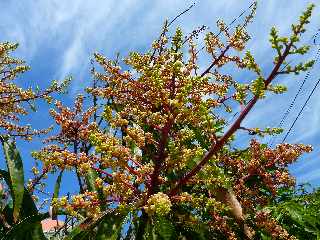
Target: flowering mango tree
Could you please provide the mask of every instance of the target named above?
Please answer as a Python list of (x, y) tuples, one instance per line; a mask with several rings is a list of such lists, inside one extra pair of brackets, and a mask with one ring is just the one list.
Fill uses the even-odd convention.
[[(62, 211), (72, 219), (84, 220), (67, 233), (67, 239), (295, 239), (276, 219), (267, 207), (277, 202), (280, 190), (294, 188), (295, 182), (288, 170), (288, 165), (297, 160), (301, 154), (313, 150), (309, 145), (282, 143), (273, 148), (261, 143), (258, 138), (252, 138), (246, 148), (234, 148), (238, 130), (261, 137), (280, 133), (282, 129), (272, 128), (262, 129), (243, 125), (243, 121), (258, 102), (269, 93), (280, 94), (286, 91), (286, 87), (275, 83), (284, 74), (298, 73), (308, 70), (315, 62), (309, 61), (294, 65), (288, 63), (287, 58), (302, 55), (308, 52), (310, 46), (300, 45), (300, 37), (305, 31), (314, 6), (309, 6), (297, 23), (292, 25), (291, 36), (281, 37), (275, 27), (270, 30), (271, 49), (275, 50), (273, 65), (264, 70), (259, 65), (250, 51), (246, 51), (246, 45), (250, 38), (246, 28), (253, 18), (256, 4), (243, 23), (232, 30), (222, 21), (217, 22), (219, 33), (206, 32), (203, 40), (204, 48), (198, 47), (195, 42), (203, 28), (185, 36), (180, 28), (170, 35), (170, 23), (166, 22), (159, 37), (145, 53), (133, 52), (123, 60), (110, 60), (97, 52), (94, 56), (93, 84), (86, 89), (86, 95), (78, 95), (72, 109), (56, 100), (50, 113), (57, 125), (57, 134), (47, 138), (42, 149), (31, 154), (41, 163), (42, 169), (33, 168), (35, 176), (27, 185), (31, 193), (48, 173), (59, 173), (57, 187), (61, 185), (61, 175), (67, 171), (75, 171), (80, 191), (71, 197), (55, 195), (52, 200), (53, 216)], [(30, 135), (27, 129), (11, 128), (0, 126), (10, 134)], [(0, 124), (15, 113), (8, 106), (0, 116)], [(28, 98), (45, 97), (52, 89), (43, 93), (19, 96), (28, 103)], [(250, 72), (248, 79), (239, 82), (234, 75), (242, 71)], [(233, 123), (228, 122), (228, 113), (235, 111), (239, 105), (241, 109)], [(208, 59), (208, 66), (199, 66), (199, 58), (205, 55)]]

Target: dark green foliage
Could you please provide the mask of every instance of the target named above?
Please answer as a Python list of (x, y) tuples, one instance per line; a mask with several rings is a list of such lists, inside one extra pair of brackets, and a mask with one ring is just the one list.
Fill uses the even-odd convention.
[(24, 176), (23, 165), (21, 157), (18, 151), (15, 146), (14, 142), (9, 142), (8, 140), (4, 140), (3, 139), (2, 144), (7, 166), (11, 184), (10, 183), (10, 188), (12, 192), (13, 202), (13, 218), (16, 223), (19, 217), (20, 208), (23, 200), (24, 192)]
[(39, 240), (46, 239), (41, 229), (40, 221), (48, 217), (48, 214), (39, 214), (37, 209), (28, 191), (24, 186), (23, 169), (22, 161), (19, 152), (14, 143), (2, 138), (3, 149), (6, 160), (8, 171), (0, 170), (0, 176), (5, 182), (9, 188), (10, 195), (13, 200), (13, 204), (9, 203), (0, 210), (1, 217), (0, 224), (0, 232), (1, 240)]
[(288, 191), (283, 194), (283, 198), (278, 202), (269, 208), (269, 209), (273, 215), (281, 225), (283, 227), (292, 235), (297, 237), (299, 239), (320, 239), (320, 188), (310, 193), (298, 189), (295, 191)]
[(122, 227), (124, 219), (121, 215), (117, 214), (112, 210), (110, 210), (101, 215), (98, 219), (94, 220), (90, 218), (86, 219), (82, 222), (70, 232), (66, 238), (66, 240), (92, 240), (96, 239), (103, 240), (115, 240), (120, 239)]

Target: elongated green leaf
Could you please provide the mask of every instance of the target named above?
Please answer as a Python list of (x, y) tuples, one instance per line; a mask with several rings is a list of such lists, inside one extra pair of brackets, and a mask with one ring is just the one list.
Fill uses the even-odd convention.
[(155, 233), (155, 229), (153, 225), (150, 220), (149, 218), (148, 220), (145, 227), (143, 236), (143, 240), (156, 240), (157, 238), (156, 234)]
[(2, 144), (7, 166), (11, 181), (12, 186), (11, 190), (12, 190), (11, 194), (14, 202), (13, 215), (14, 221), (16, 222), (17, 221), (19, 217), (20, 209), (23, 199), (24, 193), (24, 176), (23, 165), (21, 157), (19, 152), (16, 148), (15, 144), (12, 142), (8, 142), (10, 141), (6, 140), (2, 142)]
[(61, 171), (60, 172), (58, 176), (55, 184), (54, 191), (52, 198), (58, 198), (59, 196), (60, 189), (62, 177), (63, 175), (63, 170)]
[[(89, 170), (85, 176), (86, 183), (89, 191), (96, 192), (98, 193), (99, 200), (103, 201), (103, 194), (101, 190), (102, 189), (97, 188), (95, 182), (95, 181), (98, 177), (98, 175), (96, 171), (92, 169), (89, 169)], [(106, 210), (105, 206), (103, 205), (101, 206), (100, 206), (102, 210)]]
[(157, 235), (161, 236), (161, 239), (166, 240), (174, 239), (175, 234), (175, 230), (173, 225), (170, 221), (163, 217), (159, 217), (156, 222), (156, 226), (155, 224)]
[[(35, 221), (36, 217), (34, 219), (33, 216), (39, 216), (38, 211), (27, 189), (23, 188), (24, 192), (23, 199), (20, 211), (20, 219), (25, 219), (27, 222), (27, 219), (33, 219), (31, 224), (22, 226), (28, 226), (22, 228), (24, 229), (18, 232), (14, 235), (8, 235), (12, 237), (7, 239), (16, 240), (44, 240), (46, 239), (43, 233), (40, 221)], [(0, 175), (5, 181), (9, 187), (11, 192), (12, 192), (12, 185), (10, 176), (8, 172), (0, 169)], [(13, 217), (7, 216), (6, 218), (11, 224), (15, 224), (13, 222)], [(11, 214), (14, 212), (10, 209), (8, 209), (7, 214)]]
[(264, 240), (272, 240), (272, 238), (264, 233), (261, 233), (261, 239)]
[(95, 239), (100, 240), (116, 240), (120, 239), (122, 227), (125, 221), (127, 215), (123, 214), (115, 215), (113, 214), (112, 216), (108, 216), (104, 217), (100, 224), (98, 226), (98, 230)]
[(35, 226), (41, 221), (49, 217), (49, 213), (42, 213), (44, 214), (39, 214), (27, 217), (18, 223), (13, 226), (1, 239), (2, 240), (20, 240), (24, 239), (37, 240), (47, 239), (44, 236), (37, 231), (30, 232), (30, 229), (35, 229)]
[[(60, 188), (61, 186), (61, 182), (63, 174), (63, 169), (59, 174), (56, 181), (54, 188), (54, 192), (52, 196), (52, 200), (59, 197)], [(57, 210), (55, 209), (53, 209), (52, 215), (52, 219), (57, 219)]]
[(95, 185), (95, 180), (98, 176), (96, 172), (97, 171), (95, 171), (91, 169), (90, 169), (86, 175), (85, 177), (87, 185), (89, 191), (98, 191), (98, 190)]
[[(109, 238), (114, 234), (114, 229), (115, 229), (113, 223), (114, 224), (118, 225), (121, 220), (119, 221), (120, 216), (116, 215), (115, 214), (113, 209), (108, 211), (107, 211), (99, 218), (95, 220), (94, 220), (90, 218), (86, 219), (72, 230), (65, 239), (66, 240), (76, 240), (99, 239), (111, 239), (113, 238)], [(93, 231), (96, 227), (97, 231)], [(118, 232), (118, 230), (115, 231)], [(103, 238), (100, 237), (105, 237)]]
[(13, 212), (12, 205), (13, 204), (9, 203), (2, 209), (1, 213), (7, 223), (11, 226), (13, 223), (14, 225), (13, 218)]

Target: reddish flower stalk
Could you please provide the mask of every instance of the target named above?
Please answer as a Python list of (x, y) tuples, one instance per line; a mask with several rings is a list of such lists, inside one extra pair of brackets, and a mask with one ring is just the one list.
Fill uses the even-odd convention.
[(154, 160), (155, 166), (154, 170), (151, 176), (150, 188), (148, 190), (148, 194), (149, 196), (153, 194), (158, 186), (159, 184), (158, 178), (160, 174), (161, 169), (165, 156), (165, 149), (167, 142), (169, 134), (170, 129), (172, 126), (174, 120), (168, 120), (167, 124), (164, 126), (161, 132), (161, 139), (159, 143), (158, 151), (158, 155), (155, 158), (155, 162)]
[(91, 168), (96, 171), (106, 175), (107, 176), (111, 178), (113, 178), (112, 174), (111, 174), (106, 171), (92, 165)]

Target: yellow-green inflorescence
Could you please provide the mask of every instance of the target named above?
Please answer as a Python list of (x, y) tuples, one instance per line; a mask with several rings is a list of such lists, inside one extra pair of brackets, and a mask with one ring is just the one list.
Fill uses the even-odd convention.
[(147, 202), (147, 204), (144, 208), (145, 212), (149, 215), (151, 216), (155, 215), (164, 216), (168, 214), (169, 214), (172, 204), (170, 200), (169, 196), (161, 192), (151, 195)]

